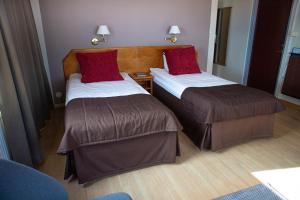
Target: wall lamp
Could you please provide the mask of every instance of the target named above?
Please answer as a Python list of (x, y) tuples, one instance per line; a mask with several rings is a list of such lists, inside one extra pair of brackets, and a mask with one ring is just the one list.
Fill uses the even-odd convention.
[(169, 36), (164, 39), (167, 41), (169, 41), (173, 43), (176, 43), (178, 39), (177, 36), (177, 35), (181, 34), (180, 28), (176, 25), (172, 25), (172, 27), (171, 25), (168, 32)]
[(105, 36), (110, 35), (110, 31), (107, 25), (102, 25), (98, 26), (98, 28), (96, 34), (98, 36), (96, 36), (91, 39), (91, 44), (93, 45), (97, 45), (101, 42), (105, 42), (106, 40)]

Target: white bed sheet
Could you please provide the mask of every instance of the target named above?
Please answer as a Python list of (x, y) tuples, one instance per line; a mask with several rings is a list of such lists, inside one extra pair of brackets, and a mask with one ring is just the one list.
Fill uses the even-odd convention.
[(120, 73), (125, 80), (117, 81), (110, 81), (90, 83), (86, 83), (86, 84), (81, 82), (81, 74), (76, 73), (71, 75), (67, 83), (66, 94), (66, 105), (72, 100), (78, 98), (89, 98), (106, 97), (123, 96), (137, 94), (150, 94), (146, 90), (139, 85), (126, 73)]
[(151, 74), (154, 78), (154, 82), (167, 91), (173, 95), (180, 99), (183, 92), (186, 88), (193, 87), (208, 87), (226, 85), (236, 84), (235, 82), (229, 81), (216, 76), (210, 74), (206, 72), (199, 73), (195, 74), (191, 74), (177, 75), (175, 76), (168, 73), (165, 69), (157, 68), (151, 68)]

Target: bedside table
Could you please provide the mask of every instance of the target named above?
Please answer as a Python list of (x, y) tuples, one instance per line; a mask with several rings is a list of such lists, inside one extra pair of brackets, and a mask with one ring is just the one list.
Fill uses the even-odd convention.
[(146, 73), (146, 76), (137, 76), (136, 73), (131, 73), (133, 74), (129, 74), (132, 79), (134, 80), (146, 90), (152, 95), (153, 93), (153, 79), (152, 75), (149, 74), (151, 73)]

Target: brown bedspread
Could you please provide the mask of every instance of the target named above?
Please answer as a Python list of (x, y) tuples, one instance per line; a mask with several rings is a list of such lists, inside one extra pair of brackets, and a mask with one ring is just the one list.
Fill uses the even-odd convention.
[(174, 114), (166, 107), (151, 95), (141, 94), (135, 95), (104, 98), (91, 98), (75, 99), (68, 103), (65, 113), (65, 133), (59, 147), (58, 152), (64, 154), (79, 147), (96, 144), (113, 142), (164, 132), (176, 132), (180, 130), (181, 126)]
[(280, 101), (272, 95), (260, 90), (236, 84), (234, 85), (227, 85), (211, 87), (201, 88), (194, 87), (188, 88), (183, 92), (182, 96), (182, 100), (185, 108), (189, 114), (193, 115), (197, 122), (206, 124), (211, 123), (230, 120), (243, 118), (256, 116), (261, 115), (266, 115), (271, 114), (282, 111), (284, 109)]

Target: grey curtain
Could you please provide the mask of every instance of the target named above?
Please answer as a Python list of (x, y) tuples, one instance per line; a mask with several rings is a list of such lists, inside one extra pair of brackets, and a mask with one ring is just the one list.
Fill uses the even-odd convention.
[(3, 120), (7, 135), (8, 145), (13, 159), (22, 163), (29, 165), (42, 163), (43, 159), (39, 144), (39, 129), (43, 127), (45, 120), (49, 117), (49, 112), (52, 106), (51, 95), (48, 81), (43, 63), (36, 29), (32, 12), (31, 5), (29, 0), (0, 0), (0, 108), (3, 114)]

